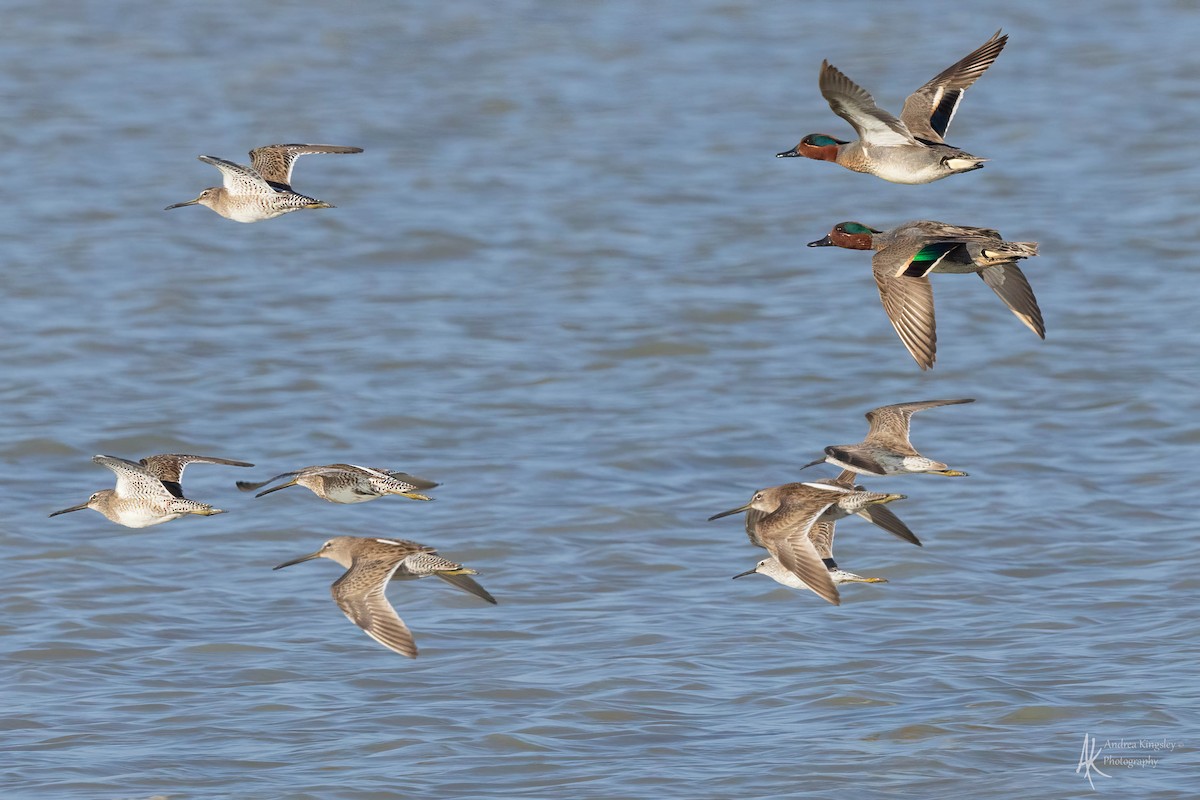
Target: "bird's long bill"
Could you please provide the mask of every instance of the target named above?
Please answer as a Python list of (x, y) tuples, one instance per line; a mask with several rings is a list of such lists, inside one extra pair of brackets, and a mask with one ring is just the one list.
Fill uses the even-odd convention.
[(237, 488), (242, 491), (254, 491), (284, 478), (294, 478), (297, 473), (293, 471), (280, 474), (266, 480), (260, 482), (238, 481), (236, 483)]
[(49, 517), (51, 517), (67, 513), (86, 509), (90, 506), (87, 502), (74, 506), (50, 513)]
[(736, 579), (757, 573), (757, 568), (754, 569), (751, 569), (733, 576), (732, 575), (732, 579)]
[(320, 557), (321, 552), (320, 550), (313, 553), (285, 562), (273, 567), (273, 570), (277, 570), (300, 563)]
[(750, 510), (750, 505), (748, 504), (736, 508), (721, 512), (709, 517), (707, 521), (711, 521), (738, 513), (744, 512)]
[(401, 495), (411, 499), (425, 501), (433, 501), (434, 498), (412, 491), (400, 492)]
[(288, 482), (262, 491), (256, 494), (255, 497), (259, 498), (267, 494), (271, 493), (297, 485), (297, 481), (293, 480)]
[(808, 248), (809, 247), (834, 246), (830, 236), (826, 235), (822, 239), (807, 243)]
[(797, 157), (801, 155), (799, 151), (799, 145), (797, 145), (789, 150), (777, 153), (776, 156), (778, 158), (793, 157)]
[(826, 462), (826, 458), (822, 457), (822, 458), (812, 461), (799, 468), (801, 470), (806, 469), (812, 466)]
[(168, 206), (163, 209), (165, 210), (170, 210), (176, 208), (192, 205), (199, 204), (199, 196), (197, 198), (189, 201), (173, 204)]

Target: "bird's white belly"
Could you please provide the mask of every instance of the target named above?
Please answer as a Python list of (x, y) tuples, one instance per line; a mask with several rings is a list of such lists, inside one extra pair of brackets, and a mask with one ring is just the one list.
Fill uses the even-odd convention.
[(287, 212), (283, 210), (269, 210), (253, 205), (244, 205), (233, 208), (225, 215), (227, 218), (240, 223), (251, 223), (274, 218)]
[(326, 492), (326, 499), (332, 502), (343, 504), (353, 504), (370, 501), (378, 498), (378, 495), (370, 494), (363, 494), (350, 486), (341, 486)]
[(142, 506), (122, 509), (115, 518), (111, 517), (112, 521), (129, 528), (143, 528), (163, 523), (179, 518), (182, 514), (172, 514)]
[(945, 177), (951, 174), (936, 164), (923, 165), (916, 167), (902, 162), (898, 163), (888, 162), (874, 165), (871, 171), (876, 176), (893, 183), (909, 185), (916, 185), (929, 183)]
[(778, 583), (793, 589), (806, 590), (810, 587), (795, 574), (776, 561), (774, 562), (769, 562), (759, 569), (760, 574), (766, 575)]

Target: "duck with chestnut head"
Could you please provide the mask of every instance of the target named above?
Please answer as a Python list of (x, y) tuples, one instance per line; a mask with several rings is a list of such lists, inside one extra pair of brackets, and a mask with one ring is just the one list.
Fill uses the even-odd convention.
[(839, 223), (822, 239), (808, 243), (809, 247), (832, 246), (855, 250), (873, 250), (872, 266), (883, 307), (902, 342), (922, 369), (932, 368), (936, 357), (936, 335), (932, 287), (928, 277), (930, 273), (977, 273), (1021, 322), (1041, 338), (1045, 339), (1045, 327), (1041, 312), (1029, 283), (1017, 264), (1019, 259), (1038, 255), (1037, 242), (1008, 242), (994, 229), (960, 226), (929, 220), (910, 221), (886, 232), (852, 221)]
[(899, 118), (878, 107), (870, 94), (827, 61), (823, 61), (819, 76), (820, 91), (834, 112), (854, 128), (859, 138), (851, 142), (821, 133), (807, 135), (791, 150), (778, 153), (776, 157), (802, 157), (833, 162), (853, 171), (871, 174), (890, 182), (904, 184), (925, 184), (953, 175), (981, 168), (985, 160), (946, 143), (943, 138), (966, 91), (993, 63), (1008, 40), (998, 30), (986, 43), (940, 73), (907, 98)]

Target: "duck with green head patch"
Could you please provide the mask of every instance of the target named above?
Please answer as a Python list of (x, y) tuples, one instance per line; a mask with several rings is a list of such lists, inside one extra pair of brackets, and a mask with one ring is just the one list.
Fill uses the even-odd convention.
[(1017, 264), (1019, 259), (1038, 255), (1037, 242), (1008, 242), (994, 229), (960, 226), (929, 220), (907, 222), (889, 231), (881, 231), (856, 222), (840, 222), (822, 239), (808, 243), (808, 247), (831, 246), (859, 250), (873, 250), (872, 267), (884, 309), (902, 342), (922, 369), (932, 368), (936, 357), (936, 334), (932, 288), (928, 277), (930, 273), (978, 273), (1020, 321), (1041, 338), (1045, 339), (1045, 328), (1041, 312), (1029, 283)]
[(822, 63), (819, 79), (820, 91), (834, 112), (848, 122), (860, 137), (852, 143), (826, 134), (809, 134), (790, 150), (778, 153), (777, 157), (806, 157), (811, 159), (831, 161), (851, 170), (875, 175), (890, 182), (904, 184), (925, 184), (956, 174), (980, 169), (986, 160), (945, 143), (943, 138), (966, 91), (992, 64), (1006, 44), (1007, 37), (998, 31), (986, 43), (940, 73), (907, 98), (899, 118), (879, 108), (871, 95), (826, 61)]

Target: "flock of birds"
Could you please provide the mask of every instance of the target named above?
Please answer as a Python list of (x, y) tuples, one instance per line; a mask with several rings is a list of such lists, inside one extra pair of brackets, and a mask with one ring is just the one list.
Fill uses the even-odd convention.
[[(476, 571), (440, 556), (435, 548), (408, 540), (376, 537), (337, 536), (324, 543), (316, 552), (277, 565), (276, 570), (316, 558), (329, 558), (347, 570), (330, 588), (335, 601), (347, 617), (382, 645), (413, 659), (417, 651), (411, 632), (384, 596), (388, 582), (435, 576), (494, 605), (497, 600), (471, 577)], [(92, 460), (116, 473), (116, 488), (97, 491), (86, 502), (51, 513), (51, 517), (88, 508), (97, 511), (113, 522), (132, 529), (162, 524), (191, 514), (205, 516), (226, 513), (212, 505), (184, 498), (181, 482), (185, 468), (194, 462), (248, 468), (252, 463), (210, 456), (163, 454), (149, 456), (136, 462), (113, 456), (95, 455)], [(394, 495), (425, 501), (433, 499), (422, 493), (440, 484), (401, 472), (342, 463), (304, 467), (257, 482), (237, 481), (238, 489), (247, 492), (278, 484), (255, 494), (257, 498), (298, 484), (328, 502), (351, 505)]]
[[(826, 446), (825, 457), (804, 467), (825, 461), (844, 470), (832, 480), (790, 483), (759, 490), (747, 504), (712, 516), (711, 520), (745, 511), (747, 534), (751, 542), (771, 555), (735, 578), (760, 573), (792, 588), (809, 589), (832, 604), (841, 603), (837, 584), (852, 582), (883, 583), (883, 578), (863, 577), (839, 568), (832, 555), (836, 520), (855, 513), (918, 547), (921, 541), (884, 505), (905, 497), (869, 491), (854, 482), (857, 475), (881, 476), (924, 473), (956, 477), (967, 474), (919, 454), (908, 441), (912, 413), (934, 407), (973, 402), (970, 398), (900, 403), (868, 411), (869, 433), (860, 444)], [(1021, 322), (1044, 340), (1046, 328), (1034, 294), (1017, 261), (1038, 254), (1037, 242), (1006, 242), (997, 230), (916, 219), (884, 232), (855, 221), (839, 222), (824, 238), (808, 243), (809, 247), (837, 246), (845, 249), (873, 251), (872, 268), (884, 310), (904, 346), (922, 370), (933, 368), (936, 357), (936, 331), (930, 273), (977, 273)], [(818, 87), (834, 112), (854, 127), (859, 141), (843, 141), (826, 134), (811, 134), (777, 157), (802, 157), (828, 161), (896, 183), (923, 184), (982, 168), (986, 160), (948, 144), (943, 139), (967, 89), (991, 66), (1008, 41), (998, 30), (986, 43), (935, 76), (906, 99), (899, 118), (877, 106), (871, 95), (826, 61), (822, 63)]]
[[(838, 583), (886, 581), (842, 570), (833, 559), (834, 523), (852, 513), (919, 547), (922, 542), (886, 505), (905, 496), (872, 492), (856, 484), (856, 477), (913, 474), (966, 475), (915, 451), (909, 440), (910, 417), (919, 410), (974, 401), (966, 398), (883, 405), (866, 413), (871, 428), (862, 443), (825, 447), (825, 457), (805, 466), (826, 462), (844, 470), (834, 479), (789, 483), (760, 490), (745, 505), (714, 515), (710, 520), (743, 512), (750, 542), (767, 550), (770, 556), (739, 576), (763, 574), (788, 587), (810, 590), (831, 603), (840, 603)], [(937, 353), (930, 273), (977, 273), (1025, 325), (1044, 339), (1044, 323), (1033, 292), (1016, 261), (1037, 254), (1036, 242), (1006, 242), (996, 230), (919, 219), (884, 232), (856, 222), (840, 222), (825, 238), (808, 244), (874, 251), (872, 265), (883, 306), (900, 339), (922, 369), (932, 368)], [(828, 161), (896, 183), (921, 184), (981, 168), (985, 160), (946, 143), (943, 138), (965, 92), (992, 64), (1008, 40), (998, 31), (986, 43), (933, 78), (906, 99), (899, 118), (879, 108), (868, 93), (827, 62), (822, 63), (818, 87), (834, 112), (855, 128), (859, 141), (847, 142), (825, 134), (812, 134), (778, 157), (800, 156)], [(275, 570), (317, 558), (328, 558), (347, 570), (332, 586), (333, 599), (349, 619), (382, 645), (411, 658), (418, 654), (411, 633), (384, 595), (390, 581), (435, 576), (494, 605), (497, 600), (472, 578), (476, 571), (440, 556), (433, 547), (402, 539), (336, 536), (312, 553), (277, 565)], [(222, 509), (184, 497), (180, 481), (188, 464), (199, 463), (248, 468), (249, 462), (195, 455), (161, 454), (134, 461), (102, 454), (92, 460), (116, 473), (116, 488), (94, 492), (87, 502), (57, 511), (52, 516), (90, 508), (123, 527), (144, 528), (191, 515), (212, 516)], [(332, 208), (330, 204), (296, 192), (291, 187), (292, 166), (300, 155), (361, 153), (362, 148), (319, 144), (278, 144), (252, 149), (249, 167), (209, 155), (198, 158), (221, 171), (224, 186), (205, 188), (195, 199), (166, 207), (201, 205), (236, 222), (253, 223), (303, 209)], [(422, 501), (437, 483), (400, 472), (347, 464), (302, 467), (259, 482), (237, 481), (237, 488), (263, 496), (297, 484), (332, 503), (359, 503), (394, 495)]]
[(782, 484), (757, 491), (748, 504), (713, 515), (709, 521), (743, 512), (747, 513), (745, 526), (750, 542), (769, 551), (771, 557), (759, 561), (755, 568), (733, 577), (761, 573), (791, 588), (811, 590), (832, 604), (841, 604), (837, 584), (850, 582), (883, 583), (883, 578), (866, 578), (841, 569), (833, 558), (833, 543), (836, 520), (855, 514), (908, 542), (921, 547), (920, 539), (883, 504), (905, 499), (905, 495), (870, 492), (855, 483), (856, 475), (883, 476), (926, 473), (961, 478), (968, 474), (920, 454), (911, 444), (909, 434), (912, 415), (918, 411), (941, 406), (974, 402), (972, 398), (910, 402), (885, 406), (867, 412), (869, 431), (863, 442), (825, 447), (825, 457), (805, 465), (802, 469), (824, 462), (841, 467), (843, 471), (833, 479)]
[[(1006, 242), (995, 229), (955, 225), (931, 220), (916, 220), (884, 232), (852, 220), (837, 224), (825, 238), (809, 243), (809, 247), (826, 246), (875, 251), (871, 263), (884, 310), (907, 350), (922, 369), (932, 369), (937, 352), (933, 296), (928, 276), (932, 273), (977, 273), (1015, 315), (1043, 340), (1046, 332), (1036, 297), (1016, 261), (1038, 254), (1036, 242)], [(831, 161), (854, 171), (872, 174), (896, 184), (923, 184), (982, 168), (985, 160), (945, 143), (945, 134), (966, 91), (993, 63), (1008, 41), (998, 30), (987, 42), (931, 79), (905, 100), (899, 119), (876, 105), (872, 96), (827, 62), (822, 62), (819, 89), (833, 111), (855, 128), (860, 140), (848, 143), (825, 134), (811, 134), (777, 157), (802, 157)]]

